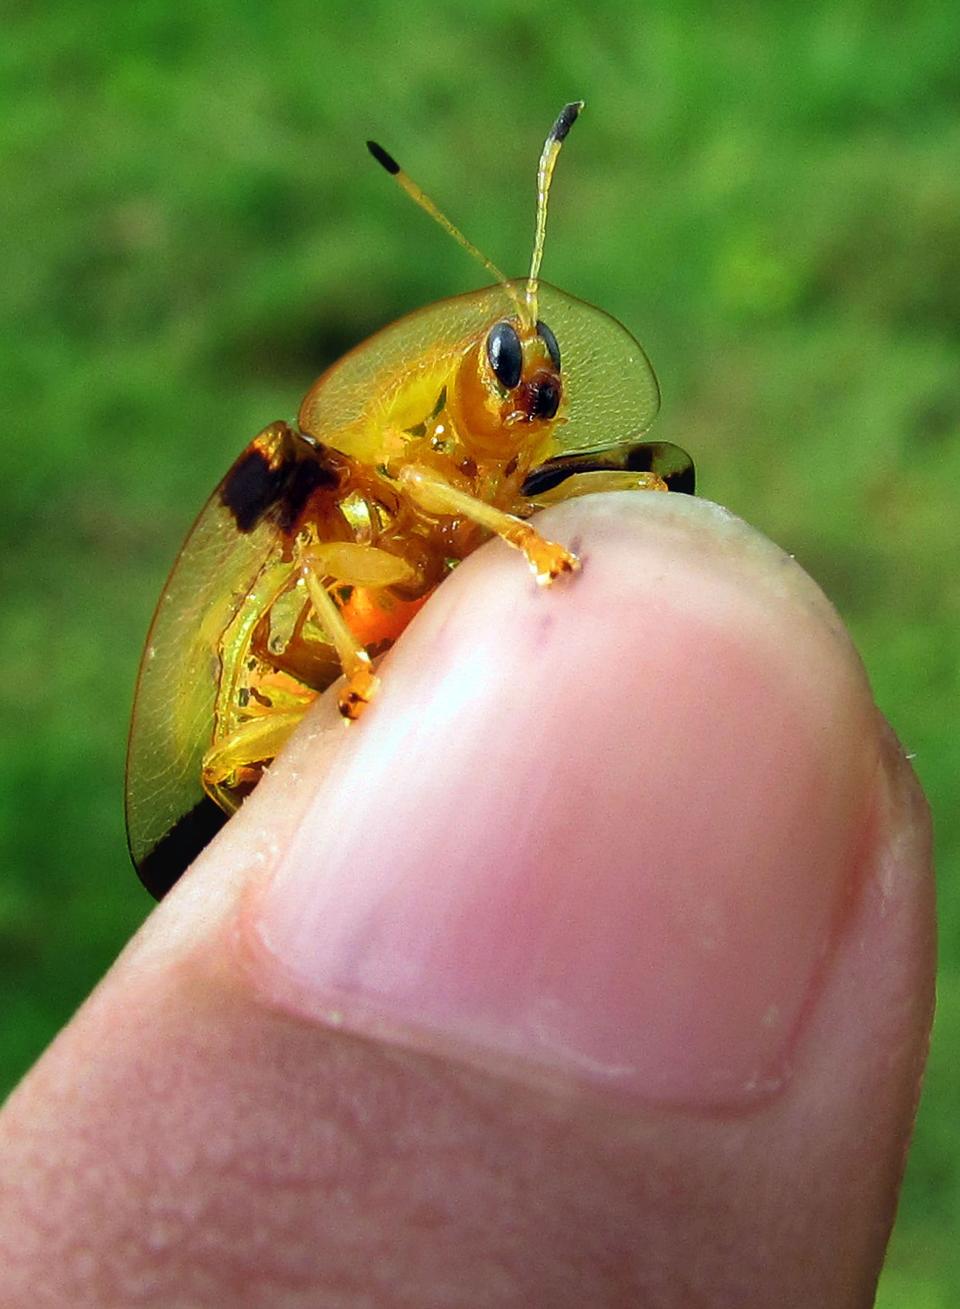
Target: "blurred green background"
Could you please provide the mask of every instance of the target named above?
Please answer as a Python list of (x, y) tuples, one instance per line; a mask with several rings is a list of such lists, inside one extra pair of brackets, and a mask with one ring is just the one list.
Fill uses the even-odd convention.
[(647, 344), (666, 397), (656, 432), (695, 454), (703, 493), (730, 506), (795, 554), (837, 604), (860, 645), (880, 703), (915, 759), (937, 817), (942, 929), (940, 1005), (930, 1073), (880, 1304), (932, 1309), (960, 1304), (960, 1185), (956, 1122), (960, 1098), (960, 871), (958, 626), (960, 622), (960, 17), (955, 0), (912, 0), (883, 8), (849, 0), (753, 5), (475, 3), (468, 9), (386, 4), (104, 3), (7, 6), (0, 57), (2, 424), (2, 783), (0, 787), (0, 1083), (8, 1089), (76, 1006), (151, 906), (126, 861), (121, 804), (126, 726), (140, 646), (166, 571), (195, 512), (238, 450), (269, 419), (294, 416), (305, 387), (329, 361), (404, 311), (483, 283), (468, 259), (390, 186), (362, 149), (366, 136), (380, 138), (481, 246), (512, 273), (526, 269), (535, 163), (547, 124), (567, 98), (589, 102), (559, 169), (545, 265), (546, 278), (614, 313)]

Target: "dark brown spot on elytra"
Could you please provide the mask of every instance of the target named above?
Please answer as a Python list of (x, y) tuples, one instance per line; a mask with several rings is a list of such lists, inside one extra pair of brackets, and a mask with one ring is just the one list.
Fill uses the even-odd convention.
[(206, 796), (179, 819), (137, 866), (138, 876), (145, 887), (158, 901), (166, 894), (193, 860), (206, 846), (226, 822), (228, 815)]
[(254, 443), (238, 459), (225, 478), (220, 491), (221, 502), (230, 511), (239, 530), (244, 533), (251, 532), (268, 514), (285, 533), (291, 530), (312, 494), (319, 488), (335, 489), (339, 482), (338, 474), (327, 458), (324, 447), (291, 441), (287, 447), (278, 451), (270, 451)]
[(521, 488), (521, 495), (535, 497), (554, 489), (575, 474), (610, 471), (654, 472), (663, 479), (670, 491), (693, 495), (695, 491), (695, 471), (693, 461), (684, 450), (669, 443), (645, 442), (625, 445), (598, 452), (557, 457), (544, 463), (527, 474)]
[(277, 504), (277, 521), (282, 530), (290, 531), (298, 520), (310, 496), (318, 489), (336, 489), (339, 484), (339, 478), (334, 468), (323, 460), (322, 447), (314, 457), (300, 461), (291, 469), (289, 479)]

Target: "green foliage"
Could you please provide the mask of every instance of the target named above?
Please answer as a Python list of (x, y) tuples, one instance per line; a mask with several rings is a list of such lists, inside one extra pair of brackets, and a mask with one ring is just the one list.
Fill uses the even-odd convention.
[(361, 148), (366, 136), (380, 137), (496, 261), (522, 272), (532, 234), (532, 169), (547, 123), (562, 101), (582, 95), (589, 103), (555, 190), (545, 276), (624, 320), (649, 347), (666, 394), (657, 434), (694, 452), (704, 493), (726, 503), (794, 552), (835, 601), (858, 639), (880, 703), (912, 753), (937, 815), (943, 937), (939, 1033), (881, 1305), (950, 1306), (959, 1294), (956, 1046), (960, 1043), (960, 733), (958, 524), (960, 520), (960, 118), (960, 20), (954, 0), (910, 0), (888, 9), (847, 0), (716, 8), (696, 1), (551, 6), (490, 0), (463, 8), (349, 3), (89, 4), (22, 7), (6, 16), (0, 67), (0, 247), (4, 252), (0, 360), (4, 415), (0, 572), (3, 587), (0, 944), (0, 1082), (10, 1086), (78, 1003), (149, 907), (126, 862), (120, 804), (126, 723), (140, 645), (165, 572), (192, 516), (235, 452), (269, 419), (292, 416), (309, 381), (334, 357), (406, 309), (476, 286), (476, 269), (387, 185)]

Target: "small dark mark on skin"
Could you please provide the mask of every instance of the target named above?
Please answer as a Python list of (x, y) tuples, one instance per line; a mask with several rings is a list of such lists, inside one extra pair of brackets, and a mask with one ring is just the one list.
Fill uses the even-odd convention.
[(464, 475), (470, 478), (476, 477), (478, 469), (475, 459), (466, 456), (461, 462), (459, 466)]
[(535, 637), (535, 644), (538, 649), (542, 650), (548, 643), (553, 630), (556, 625), (556, 619), (554, 613), (544, 613), (539, 616), (537, 623), (537, 627)]

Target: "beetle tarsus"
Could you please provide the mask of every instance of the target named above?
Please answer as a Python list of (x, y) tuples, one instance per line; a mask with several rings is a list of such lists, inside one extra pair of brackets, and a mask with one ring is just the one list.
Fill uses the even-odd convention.
[(380, 681), (368, 663), (355, 669), (338, 696), (338, 706), (341, 716), (348, 721), (357, 721), (379, 690)]
[(525, 552), (529, 565), (539, 586), (545, 587), (550, 585), (563, 575), (578, 572), (581, 568), (581, 562), (578, 556), (556, 543), (538, 537), (526, 547)]

